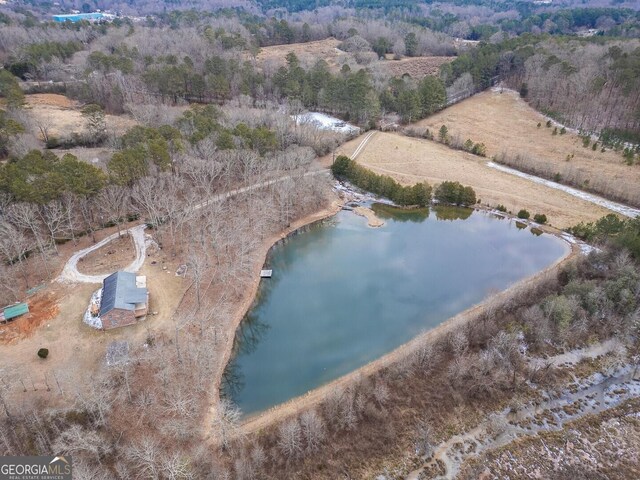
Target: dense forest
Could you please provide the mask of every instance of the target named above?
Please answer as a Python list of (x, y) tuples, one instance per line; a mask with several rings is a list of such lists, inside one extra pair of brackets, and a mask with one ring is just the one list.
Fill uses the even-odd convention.
[[(339, 9), (324, 17), (318, 9), (312, 22), (312, 13), (305, 10), (278, 19), (240, 10), (223, 10), (198, 15), (189, 11), (174, 11), (134, 23), (126, 17), (107, 24), (43, 24), (35, 21), (33, 15), (12, 11), (4, 14), (4, 25), (0, 32), (0, 58), (7, 70), (21, 80), (65, 81), (64, 91), (81, 100), (99, 104), (109, 112), (124, 113), (127, 104), (138, 103), (145, 96), (175, 103), (179, 100), (220, 103), (246, 95), (257, 101), (283, 102), (332, 113), (365, 126), (387, 112), (397, 114), (403, 122), (413, 122), (446, 105), (501, 80), (520, 92), (536, 108), (570, 126), (590, 134), (604, 132), (612, 138), (632, 139), (638, 129), (638, 72), (640, 45), (619, 30), (638, 20), (636, 11), (618, 8), (587, 8), (535, 13), (530, 9), (518, 9), (518, 15), (529, 15), (530, 26), (516, 31), (490, 20), (474, 28), (489, 28), (490, 35), (463, 34), (433, 25), (416, 25), (416, 16), (389, 16), (386, 23), (374, 18), (374, 5), (356, 7), (354, 17), (343, 16)], [(303, 63), (292, 54), (280, 68), (266, 68), (255, 61), (260, 47), (316, 40), (333, 37), (342, 41), (340, 48), (352, 54), (354, 60), (343, 64), (338, 72), (319, 58), (315, 64)], [(430, 55), (450, 55), (457, 52), (457, 59), (442, 66), (440, 78), (397, 78), (370, 67), (371, 60), (393, 54), (397, 58)], [(477, 49), (455, 44), (454, 37), (482, 40)], [(579, 28), (597, 29), (606, 36), (574, 37)], [(510, 8), (509, 1), (497, 8)]]

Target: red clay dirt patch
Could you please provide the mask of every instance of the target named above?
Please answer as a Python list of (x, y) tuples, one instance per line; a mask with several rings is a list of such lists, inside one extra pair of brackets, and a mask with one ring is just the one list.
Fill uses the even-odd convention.
[(52, 291), (38, 294), (25, 301), (29, 306), (29, 313), (19, 317), (6, 324), (0, 324), (0, 344), (9, 344), (15, 342), (16, 340), (28, 337), (41, 325), (45, 322), (55, 318), (58, 313), (59, 309), (56, 299), (56, 294)]

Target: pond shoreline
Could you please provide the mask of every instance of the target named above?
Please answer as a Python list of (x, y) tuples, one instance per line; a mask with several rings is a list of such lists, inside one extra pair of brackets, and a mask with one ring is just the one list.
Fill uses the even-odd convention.
[(331, 204), (294, 222), (284, 230), (265, 239), (259, 249), (259, 254), (253, 268), (250, 283), (247, 284), (245, 293), (232, 314), (231, 319), (223, 333), (227, 347), (215, 374), (213, 387), (214, 392), (203, 423), (205, 438), (209, 438), (212, 422), (220, 402), (220, 391), (224, 372), (234, 353), (235, 336), (248, 311), (252, 308), (257, 296), (260, 284), (260, 273), (273, 248), (285, 242), (287, 238), (300, 232), (304, 231), (314, 225), (336, 215), (342, 208), (342, 202), (338, 199), (334, 199)]
[[(490, 303), (498, 302), (504, 303), (523, 288), (528, 288), (544, 280), (549, 275), (554, 274), (561, 265), (582, 251), (579, 246), (567, 240), (561, 231), (549, 226), (541, 226), (545, 232), (553, 235), (561, 239), (566, 247), (565, 253), (551, 265), (531, 276), (519, 281), (502, 291), (485, 299), (481, 302), (446, 320), (436, 327), (419, 335), (382, 356), (355, 370), (330, 382), (268, 409), (248, 416), (243, 419), (240, 426), (243, 434), (253, 433), (268, 427), (274, 423), (298, 414), (312, 407), (324, 399), (326, 395), (336, 388), (347, 386), (363, 376), (369, 376), (386, 367), (404, 358), (426, 342), (431, 342), (479, 316)], [(273, 243), (272, 247), (299, 230), (305, 231), (305, 227), (332, 216), (328, 214), (302, 225), (296, 230), (291, 230), (280, 236), (280, 239)], [(496, 214), (509, 219), (518, 220), (510, 215), (500, 213), (486, 207), (479, 206), (473, 209), (482, 212)], [(253, 304), (257, 290), (257, 284), (255, 292), (237, 324), (238, 328), (242, 320)], [(268, 248), (266, 258), (272, 248)], [(232, 353), (225, 360), (230, 360)], [(339, 207), (333, 214), (339, 212)]]

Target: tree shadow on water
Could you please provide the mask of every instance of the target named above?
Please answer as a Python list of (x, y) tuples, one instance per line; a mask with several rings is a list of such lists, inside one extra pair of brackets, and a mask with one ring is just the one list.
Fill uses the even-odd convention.
[(244, 378), (242, 371), (241, 366), (238, 362), (238, 357), (249, 355), (254, 352), (260, 342), (270, 327), (267, 323), (261, 321), (254, 308), (246, 315), (237, 331), (234, 339), (233, 356), (223, 372), (221, 388), (221, 396), (233, 399), (241, 392), (245, 385)]

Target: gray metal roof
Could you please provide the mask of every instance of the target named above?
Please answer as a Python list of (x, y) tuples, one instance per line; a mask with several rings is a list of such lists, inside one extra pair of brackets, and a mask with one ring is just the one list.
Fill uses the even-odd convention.
[(115, 308), (127, 310), (134, 310), (137, 303), (146, 303), (148, 293), (146, 288), (140, 288), (136, 287), (136, 275), (132, 273), (120, 271), (108, 276), (103, 282), (102, 295), (100, 309), (100, 317)]

